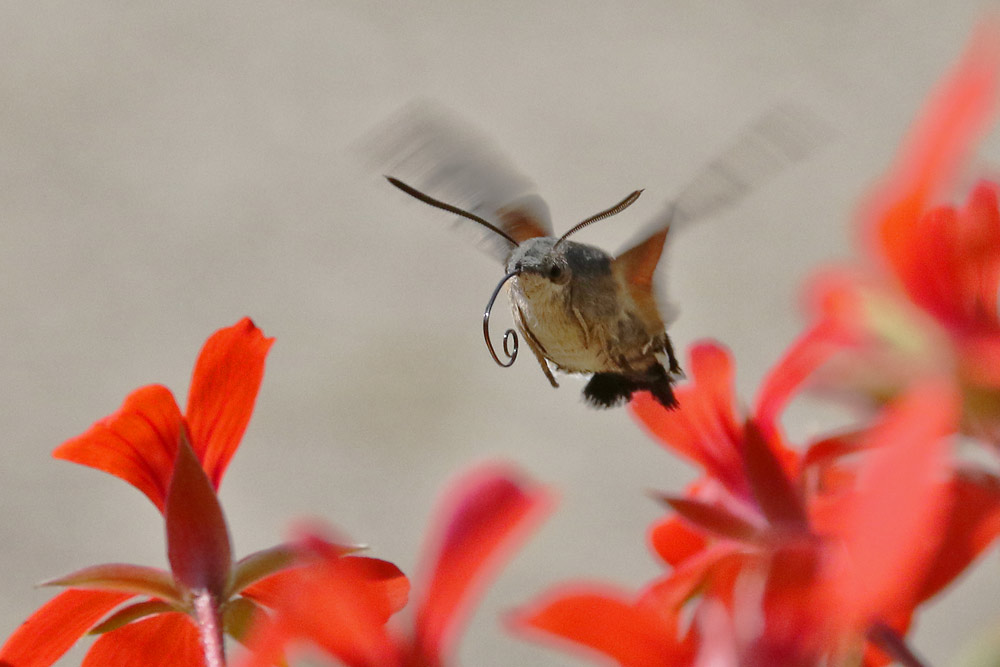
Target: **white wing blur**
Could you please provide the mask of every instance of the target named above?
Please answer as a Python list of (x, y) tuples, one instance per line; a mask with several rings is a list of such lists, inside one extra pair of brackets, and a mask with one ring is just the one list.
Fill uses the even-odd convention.
[[(552, 232), (548, 206), (535, 192), (534, 184), (517, 170), (509, 160), (476, 131), (447, 112), (429, 103), (410, 104), (384, 124), (369, 143), (371, 152), (381, 170), (429, 196), (479, 216), (500, 228), (519, 241), (534, 236), (550, 236)], [(509, 242), (477, 223), (458, 217), (456, 222), (463, 228), (477, 230), (477, 235), (487, 241), (486, 248), (502, 262), (511, 248)]]

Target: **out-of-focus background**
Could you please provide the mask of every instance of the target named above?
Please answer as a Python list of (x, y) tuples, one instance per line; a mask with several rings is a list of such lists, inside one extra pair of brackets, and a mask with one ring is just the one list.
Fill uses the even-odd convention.
[[(936, 79), (955, 61), (986, 2), (914, 3), (877, 0), (807, 3), (790, 0), (622, 3), (282, 1), (137, 1), (19, 0), (6, 4), (0, 26), (0, 405), (0, 632), (4, 637), (53, 593), (31, 585), (88, 564), (112, 561), (165, 565), (160, 515), (135, 489), (104, 474), (50, 458), (51, 449), (117, 408), (128, 392), (152, 381), (167, 384), (183, 404), (197, 351), (210, 333), (247, 315), (275, 339), (254, 418), (220, 491), (239, 555), (280, 541), (295, 517), (319, 516), (411, 572), (437, 494), (455, 473), (482, 459), (508, 459), (559, 491), (559, 509), (512, 562), (479, 608), (460, 646), (460, 661), (472, 665), (573, 665), (580, 661), (506, 636), (496, 617), (566, 578), (598, 578), (634, 588), (659, 571), (644, 542), (645, 529), (661, 512), (647, 491), (681, 489), (694, 471), (645, 437), (623, 410), (595, 411), (582, 405), (578, 379), (551, 390), (529, 353), (509, 371), (497, 368), (483, 347), (479, 316), (501, 269), (450, 226), (448, 215), (414, 202), (385, 183), (359, 147), (378, 124), (414, 99), (433, 100), (479, 128), (538, 183), (559, 231), (643, 186), (646, 194), (630, 210), (576, 238), (614, 251), (748, 121), (777, 104), (792, 101), (823, 117), (839, 135), (824, 148), (753, 193), (738, 208), (684, 231), (670, 249), (663, 277), (681, 313), (670, 332), (680, 351), (704, 336), (720, 339), (736, 354), (739, 392), (749, 402), (762, 376), (799, 329), (799, 284), (816, 264), (850, 256), (853, 208), (893, 157), (898, 141)], [(933, 664), (950, 664), (964, 646), (1000, 620), (994, 552), (986, 564), (919, 618), (914, 644)], [(785, 422), (800, 437), (824, 424), (828, 413), (798, 401)], [(995, 139), (981, 150), (985, 161), (998, 157)]]

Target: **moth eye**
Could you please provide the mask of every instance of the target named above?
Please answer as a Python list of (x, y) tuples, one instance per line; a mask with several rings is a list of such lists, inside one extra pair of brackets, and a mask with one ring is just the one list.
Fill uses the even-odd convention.
[(569, 269), (559, 265), (560, 264), (553, 264), (549, 269), (546, 276), (553, 282), (557, 284), (564, 284), (568, 281), (570, 274)]

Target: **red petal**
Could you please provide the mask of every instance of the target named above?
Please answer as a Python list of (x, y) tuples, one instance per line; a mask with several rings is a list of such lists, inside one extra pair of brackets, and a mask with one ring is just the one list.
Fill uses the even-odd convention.
[(288, 643), (306, 639), (349, 665), (356, 666), (400, 664), (398, 648), (385, 629), (385, 596), (368, 580), (360, 577), (349, 568), (340, 567), (337, 559), (278, 573), (256, 583), (247, 591), (248, 597), (260, 592), (275, 613), (252, 629), (246, 643), (253, 653), (246, 667), (271, 667), (282, 654)]
[[(382, 619), (383, 624), (393, 614), (402, 609), (407, 603), (410, 586), (408, 580), (398, 567), (387, 561), (365, 557), (347, 556), (328, 561), (325, 565), (339, 576), (346, 576), (365, 583), (369, 593), (365, 596), (374, 605), (373, 609)], [(300, 575), (297, 567), (276, 573), (259, 580), (242, 591), (242, 595), (268, 607), (276, 607), (290, 586), (297, 585)]]
[(813, 318), (830, 321), (831, 328), (844, 336), (844, 343), (859, 343), (869, 328), (868, 321), (870, 317), (863, 293), (864, 287), (871, 278), (856, 271), (841, 267), (830, 267), (817, 271), (808, 278), (804, 291), (804, 298), (807, 309), (812, 311)]
[(228, 463), (235, 452), (251, 416), (263, 374), (265, 357), (274, 339), (265, 337), (249, 318), (245, 318), (233, 326), (219, 330), (206, 341), (194, 369), (187, 407), (185, 414), (193, 448), (214, 486), (218, 488)]
[(968, 204), (962, 214), (959, 266), (965, 268), (963, 295), (966, 299), (966, 306), (969, 318), (995, 330), (997, 323), (997, 294), (1000, 287), (1000, 207), (998, 203), (998, 185), (990, 182), (980, 182), (971, 193)]
[(805, 527), (807, 523), (807, 515), (802, 501), (778, 456), (778, 448), (774, 447), (753, 421), (748, 421), (745, 428), (744, 461), (747, 478), (758, 506), (771, 523)]
[(834, 353), (850, 340), (850, 332), (840, 325), (839, 320), (834, 318), (823, 318), (798, 338), (764, 380), (758, 395), (757, 405), (754, 411), (759, 424), (767, 434), (775, 431), (778, 418), (794, 393), (810, 375)]
[(551, 500), (542, 489), (519, 482), (512, 471), (496, 467), (482, 467), (467, 474), (447, 493), (438, 514), (442, 522), (424, 552), (424, 579), (427, 583), (423, 599), (417, 607), (417, 646), (431, 662), (447, 652), (466, 611), (491, 577), (547, 510)]
[(996, 338), (1000, 330), (997, 318), (997, 288), (1000, 281), (1000, 212), (997, 208), (996, 185), (982, 181), (971, 193), (968, 204), (961, 212), (949, 206), (936, 208), (921, 216), (910, 233), (914, 238), (909, 260), (922, 269), (906, 286), (912, 299), (942, 322), (962, 339), (970, 335)]
[(359, 580), (367, 582), (373, 593), (373, 599), (378, 602), (380, 614), (387, 620), (393, 614), (405, 607), (408, 601), (410, 586), (408, 579), (396, 565), (387, 561), (373, 558), (348, 556), (340, 559), (339, 566), (351, 576)]
[(695, 652), (693, 642), (684, 640), (680, 635), (676, 616), (631, 604), (623, 593), (615, 591), (597, 591), (576, 589), (553, 595), (532, 609), (519, 612), (512, 622), (521, 630), (533, 629), (542, 631), (606, 655), (626, 667), (654, 667), (689, 664), (694, 658)]
[(921, 602), (932, 597), (956, 578), (984, 551), (991, 545), (1000, 533), (1000, 480), (988, 474), (976, 472), (965, 472), (955, 476), (950, 485), (951, 507), (937, 551), (927, 568), (927, 574), (917, 598)]
[(239, 594), (267, 607), (273, 607), (277, 605), (288, 588), (299, 581), (300, 574), (298, 572), (299, 568), (308, 566), (299, 566), (279, 571), (260, 579), (241, 590)]
[(963, 249), (959, 247), (960, 222), (957, 211), (951, 206), (936, 208), (923, 215), (914, 225), (910, 261), (921, 265), (925, 272), (906, 286), (913, 301), (930, 312), (945, 323), (961, 323), (967, 296), (963, 292), (962, 274), (972, 268), (971, 262), (966, 261)]
[(750, 522), (730, 512), (726, 508), (696, 500), (679, 497), (661, 496), (660, 500), (666, 503), (691, 523), (716, 536), (746, 542), (752, 542), (760, 537), (760, 530)]
[(204, 667), (205, 663), (200, 644), (197, 630), (190, 618), (184, 614), (174, 612), (162, 614), (146, 619), (137, 621), (101, 636), (86, 655), (81, 667), (106, 667), (110, 665), (141, 665), (145, 667)]
[(847, 627), (862, 628), (874, 617), (885, 617), (906, 612), (917, 600), (920, 583), (942, 534), (947, 486), (940, 482), (947, 471), (946, 457), (950, 444), (946, 436), (956, 428), (956, 397), (947, 385), (924, 385), (911, 390), (871, 432), (871, 456), (857, 474), (857, 489), (845, 498), (839, 537), (843, 545), (842, 557), (833, 565), (828, 583), (831, 596), (836, 606), (829, 614)]
[(738, 452), (741, 435), (734, 408), (733, 365), (729, 351), (714, 342), (702, 342), (691, 347), (689, 354), (689, 369), (693, 381), (675, 388), (680, 408), (673, 410), (666, 410), (647, 394), (638, 394), (630, 403), (630, 410), (652, 435), (674, 451), (702, 466), (709, 475), (717, 479), (737, 495), (744, 496), (748, 493)]
[(940, 84), (913, 130), (874, 206), (871, 218), (881, 251), (906, 284), (920, 283), (922, 267), (912, 261), (912, 249), (920, 237), (914, 233), (917, 219), (925, 210), (930, 199), (950, 182), (962, 161), (972, 149), (972, 144), (984, 131), (993, 114), (1000, 60), (996, 38), (996, 24), (982, 25), (959, 64)]
[(764, 627), (760, 642), (763, 649), (774, 655), (787, 654), (789, 664), (802, 665), (822, 662), (817, 659), (823, 649), (825, 621), (816, 611), (815, 603), (819, 565), (822, 554), (816, 541), (803, 540), (798, 542), (792, 541), (781, 545), (770, 554), (766, 566), (766, 579), (762, 604)]
[(220, 600), (224, 598), (231, 565), (231, 548), (225, 517), (214, 490), (205, 472), (199, 464), (186, 439), (182, 438), (166, 502), (165, 517), (168, 557), (175, 580), (190, 591), (207, 590)]
[(46, 667), (54, 663), (95, 624), (111, 610), (133, 596), (125, 593), (98, 591), (67, 590), (51, 600), (29, 617), (9, 638), (0, 651), (0, 665), (15, 667)]
[(961, 363), (961, 373), (973, 382), (990, 387), (1000, 386), (1000, 334), (987, 334), (983, 335), (971, 335), (960, 339)]
[(814, 466), (820, 469), (833, 465), (842, 457), (858, 453), (870, 444), (861, 440), (862, 432), (856, 431), (848, 431), (819, 440), (811, 444), (804, 455), (802, 461), (803, 472)]
[(744, 568), (761, 558), (756, 550), (746, 550), (736, 543), (721, 540), (683, 562), (669, 575), (653, 582), (644, 592), (640, 600), (642, 604), (672, 613), (677, 612), (695, 595), (707, 591), (728, 604), (732, 594), (732, 589), (739, 574)]
[(162, 511), (175, 456), (182, 419), (177, 404), (169, 390), (159, 385), (151, 385), (132, 392), (117, 412), (97, 422), (85, 433), (64, 443), (53, 452), (54, 457), (93, 467), (119, 477), (139, 489)]
[(650, 531), (649, 542), (656, 553), (668, 564), (675, 567), (706, 547), (707, 541), (702, 534), (677, 516), (670, 516), (653, 525)]

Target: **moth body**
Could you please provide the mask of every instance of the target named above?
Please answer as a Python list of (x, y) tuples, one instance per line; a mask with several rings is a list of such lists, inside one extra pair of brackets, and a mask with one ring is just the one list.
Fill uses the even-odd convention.
[(679, 373), (665, 329), (657, 311), (652, 318), (638, 306), (626, 281), (626, 272), (617, 269), (613, 256), (594, 246), (548, 237), (537, 237), (526, 240), (513, 250), (506, 264), (507, 273), (516, 273), (510, 283), (510, 300), (516, 325), (535, 355), (552, 386), (558, 386), (547, 364), (567, 373), (596, 374), (597, 381), (587, 385), (584, 394), (590, 402), (603, 407), (614, 405), (628, 399), (635, 390), (650, 389), (665, 404), (674, 405), (670, 378), (661, 361), (666, 360), (673, 373)]
[[(483, 317), (484, 336), (491, 355), (500, 366), (511, 366), (517, 354), (519, 338), (527, 343), (552, 386), (559, 386), (552, 371), (592, 375), (583, 392), (588, 402), (598, 407), (618, 406), (643, 389), (668, 409), (678, 406), (671, 385), (682, 373), (672, 348), (660, 307), (666, 300), (655, 276), (670, 229), (732, 207), (753, 188), (811, 151), (825, 135), (825, 127), (795, 108), (777, 108), (754, 122), (729, 147), (712, 160), (662, 208), (617, 256), (567, 238), (586, 226), (617, 214), (635, 203), (642, 191), (637, 189), (615, 205), (580, 222), (556, 238), (547, 206), (531, 184), (508, 160), (461, 123), (447, 121), (444, 114), (413, 113), (384, 144), (397, 165), (446, 198), (436, 199), (392, 176), (386, 177), (393, 186), (428, 205), (445, 210), (487, 232), (488, 247), (507, 273), (494, 290)], [(517, 331), (507, 330), (502, 341), (506, 362), (498, 356), (489, 336), (489, 316), (496, 298), (506, 283)]]

